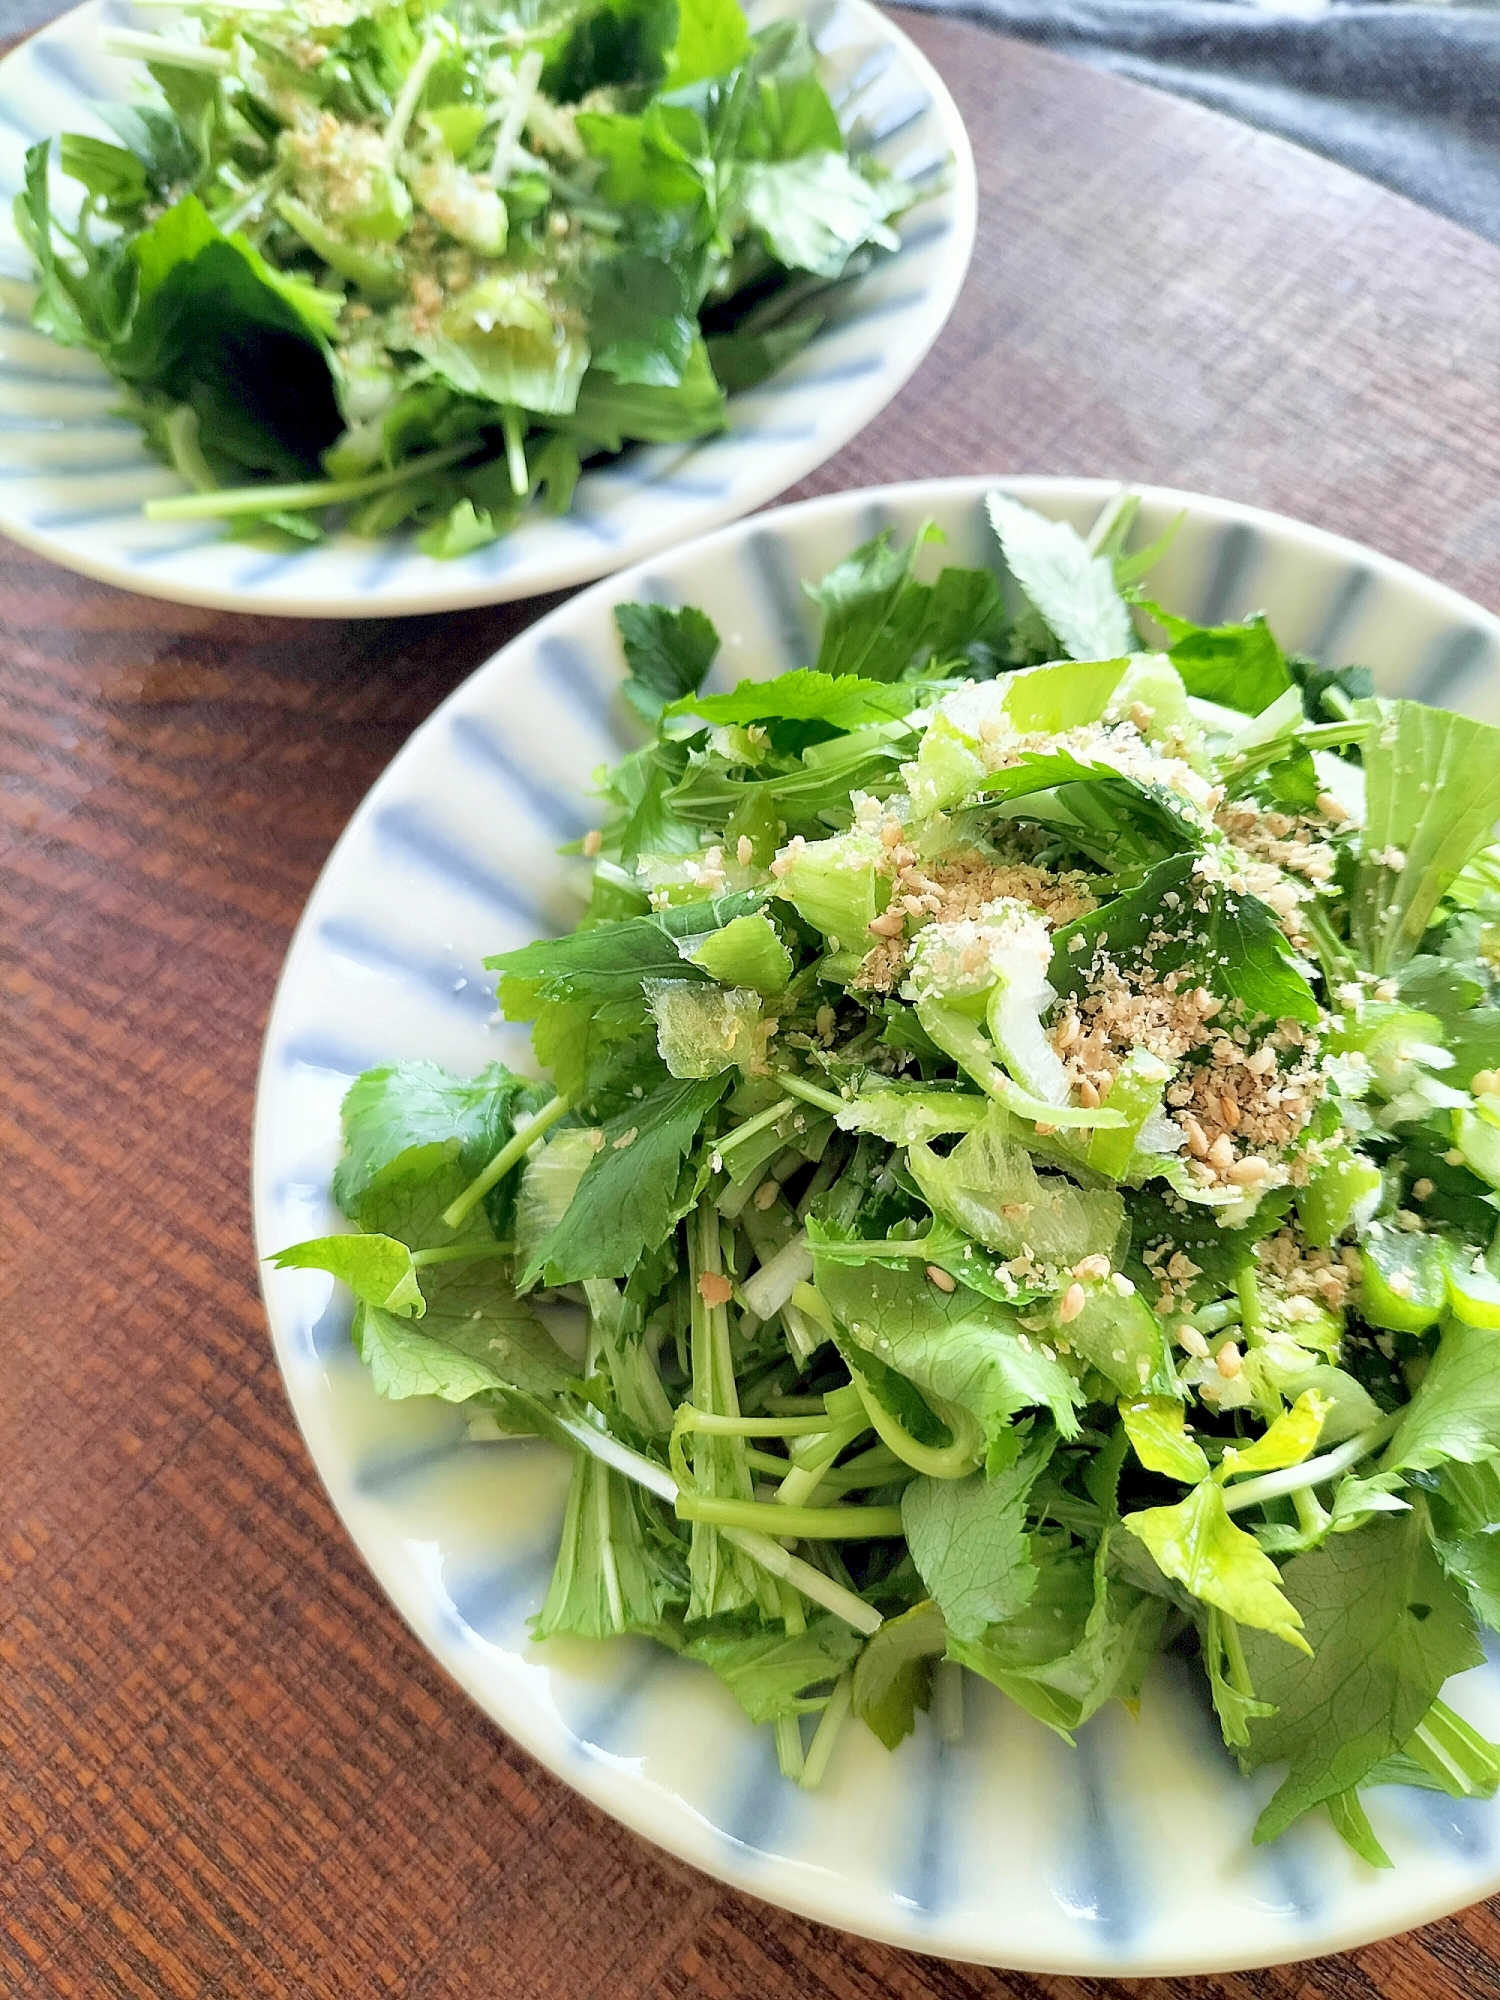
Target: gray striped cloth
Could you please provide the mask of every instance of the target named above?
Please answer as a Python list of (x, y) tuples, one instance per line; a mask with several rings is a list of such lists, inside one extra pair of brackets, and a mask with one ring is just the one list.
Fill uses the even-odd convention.
[(907, 4), (971, 18), (1144, 83), (1182, 95), (1329, 156), (1500, 244), (1500, 5), (1382, 4), (1380, 0), (1298, 0), (1295, 6), (1243, 4), (1241, 0), (907, 0)]

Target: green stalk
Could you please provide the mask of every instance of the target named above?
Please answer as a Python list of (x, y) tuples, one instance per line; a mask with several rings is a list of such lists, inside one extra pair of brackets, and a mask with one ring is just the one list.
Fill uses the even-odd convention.
[(721, 1158), (728, 1151), (772, 1125), (788, 1112), (794, 1109), (794, 1100), (790, 1097), (785, 1097), (766, 1111), (753, 1117), (723, 1137), (711, 1143), (710, 1151)]
[(514, 1256), (515, 1246), (512, 1241), (492, 1240), (482, 1240), (473, 1242), (418, 1250), (412, 1253), (412, 1264), (418, 1268), (432, 1265), (490, 1258), (508, 1258)]
[[(825, 1608), (866, 1637), (874, 1634), (884, 1622), (882, 1615), (856, 1593), (805, 1560), (791, 1553), (769, 1535), (743, 1528), (727, 1527), (720, 1529), (723, 1538), (744, 1553), (775, 1578), (792, 1584), (803, 1596)], [(772, 1512), (768, 1506), (756, 1510), (764, 1516)], [(784, 1532), (785, 1523), (777, 1523), (778, 1527)]]
[[(884, 1622), (881, 1614), (852, 1591), (766, 1534), (736, 1527), (725, 1527), (721, 1536), (778, 1581), (789, 1584), (803, 1597), (822, 1606), (864, 1636), (871, 1636)], [(577, 1446), (665, 1502), (674, 1502), (679, 1496), (679, 1486), (670, 1471), (581, 1418), (557, 1412), (535, 1401), (530, 1403), (544, 1429), (552, 1427)], [(773, 1514), (769, 1505), (753, 1509), (759, 1519)], [(778, 1520), (772, 1524), (784, 1533), (786, 1524)]]
[(901, 1460), (920, 1474), (937, 1479), (958, 1479), (967, 1476), (977, 1464), (982, 1438), (978, 1424), (964, 1411), (953, 1409), (951, 1423), (946, 1412), (943, 1416), (953, 1434), (951, 1445), (942, 1448), (928, 1447), (912, 1436), (883, 1406), (857, 1373), (850, 1370), (870, 1423), (883, 1443)]
[(1240, 1305), (1241, 1322), (1247, 1335), (1257, 1331), (1262, 1325), (1257, 1281), (1253, 1270), (1247, 1262), (1236, 1275), (1235, 1283)]
[(457, 1228), (476, 1204), (524, 1157), (536, 1140), (571, 1109), (571, 1100), (560, 1093), (534, 1115), (528, 1124), (513, 1133), (512, 1137), (483, 1170), (443, 1213), (442, 1221), (450, 1228)]
[(173, 410), (164, 425), (165, 437), (174, 468), (197, 492), (216, 491), (217, 481), (202, 452), (199, 437), (199, 418), (192, 404), (182, 403)]
[(1253, 1478), (1225, 1492), (1225, 1507), (1232, 1513), (1335, 1480), (1361, 1460), (1369, 1456), (1391, 1437), (1403, 1413), (1398, 1411), (1329, 1453), (1306, 1461), (1300, 1465)]
[(822, 1484), (834, 1458), (870, 1426), (862, 1414), (859, 1418), (838, 1426), (827, 1432), (822, 1440), (804, 1456), (794, 1454), (794, 1463), (783, 1479), (775, 1496), (775, 1504), (785, 1508), (801, 1507), (810, 1500)]
[(849, 1100), (806, 1081), (800, 1077), (781, 1073), (779, 1080), (781, 1087), (792, 1095), (837, 1117), (849, 1108)]
[(176, 521), (242, 517), (273, 511), (312, 510), (358, 500), (386, 491), (457, 463), (476, 449), (472, 440), (406, 462), (395, 468), (347, 480), (316, 481), (282, 484), (259, 484), (184, 495), (174, 495), (148, 501), (143, 509), (148, 519)]
[(685, 1404), (678, 1407), (674, 1428), (681, 1430), (702, 1432), (717, 1435), (752, 1437), (778, 1437), (803, 1436), (826, 1432), (829, 1428), (828, 1415), (753, 1417), (720, 1415)]
[[(574, 1444), (668, 1503), (678, 1498), (679, 1488), (670, 1471), (579, 1417), (554, 1411), (546, 1411), (546, 1418)], [(533, 1404), (539, 1411), (546, 1406)]]
[(782, 1506), (678, 1491), (675, 1507), (680, 1519), (798, 1539), (862, 1539), (899, 1537), (903, 1532), (901, 1509), (894, 1507), (835, 1506), (826, 1508)]
[(852, 1705), (852, 1672), (846, 1671), (839, 1678), (823, 1710), (804, 1760), (800, 1782), (805, 1790), (816, 1789), (824, 1776), (838, 1737)]
[(1188, 1322), (1206, 1335), (1239, 1323), (1242, 1309), (1238, 1300), (1218, 1300), (1203, 1307), (1189, 1316)]
[(384, 135), (383, 144), (387, 160), (394, 163), (400, 151), (429, 76), (445, 45), (445, 37), (435, 33), (425, 40), (404, 82)]
[(1231, 1683), (1237, 1692), (1249, 1699), (1254, 1699), (1254, 1688), (1237, 1623), (1228, 1613), (1219, 1612), (1218, 1625)]
[(524, 446), (525, 424), (518, 411), (510, 406), (504, 406), (501, 413), (501, 423), (505, 441), (508, 467), (512, 489), (517, 498), (526, 499), (530, 489), (530, 476)]
[(1454, 1797), (1492, 1796), (1500, 1782), (1500, 1752), (1442, 1701), (1436, 1701), (1405, 1747), (1405, 1753), (1423, 1766)]
[(228, 51), (176, 41), (169, 38), (127, 29), (108, 29), (101, 34), (100, 42), (106, 53), (158, 65), (219, 76), (227, 75), (233, 69), (233, 59)]
[(800, 1783), (804, 1775), (805, 1763), (798, 1715), (777, 1717), (774, 1727), (779, 1766), (784, 1777)]

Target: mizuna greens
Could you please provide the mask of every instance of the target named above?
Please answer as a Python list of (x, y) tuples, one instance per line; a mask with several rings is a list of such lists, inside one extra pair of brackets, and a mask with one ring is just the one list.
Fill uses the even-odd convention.
[(535, 497), (554, 513), (569, 507), (582, 464), (636, 441), (678, 444), (725, 428), (727, 394), (765, 379), (817, 333), (830, 291), (897, 243), (891, 225), (917, 192), (846, 142), (803, 24), (784, 20), (752, 35), (735, 0), (185, 0), (182, 33), (106, 32), (106, 47), (144, 63), (154, 89), (137, 106), (100, 106), (122, 143), (66, 133), (57, 160), (74, 189), (58, 206), (48, 141), (31, 148), (15, 217), (39, 271), (35, 323), (63, 344), (92, 348), (125, 391), (124, 408), (195, 492), (147, 504), (155, 519), (223, 519), (241, 533), (315, 542), (334, 518), (369, 536), (412, 524), (428, 554), (456, 557), (508, 531)]
[[(1133, 506), (1112, 507), (1087, 539), (995, 494), (998, 566), (917, 578), (924, 546), (876, 538), (812, 588), (823, 639), (809, 668), (704, 693), (719, 639), (703, 611), (630, 604), (617, 613), (643, 745), (600, 778), (589, 904), (575, 932), (491, 959), (505, 1016), (530, 1025), (543, 1085), (492, 1066), (464, 1081), (419, 1061), (370, 1071), (348, 1093), (335, 1196), (356, 1232), (296, 1246), (277, 1262), (335, 1272), (357, 1295), (353, 1337), (382, 1394), (464, 1402), (483, 1434), (542, 1433), (575, 1453), (560, 1552), (535, 1635), (643, 1633), (704, 1664), (775, 1737), (787, 1776), (815, 1784), (851, 1716), (893, 1747), (930, 1703), (955, 1727), (964, 1673), (980, 1675), (1065, 1738), (1112, 1698), (1132, 1702), (1160, 1650), (1194, 1652), (1225, 1740), (1246, 1767), (1285, 1765), (1257, 1839), (1322, 1806), (1361, 1856), (1384, 1863), (1360, 1795), (1389, 1782), (1489, 1794), (1498, 1756), (1440, 1697), (1500, 1619), (1500, 846), (1500, 732), (1460, 716), (1374, 696), (1368, 674), (1286, 656), (1263, 619), (1201, 629), (1141, 594), (1162, 545), (1128, 554)], [(586, 1345), (565, 1352), (539, 1314), (551, 1294), (586, 1306)]]

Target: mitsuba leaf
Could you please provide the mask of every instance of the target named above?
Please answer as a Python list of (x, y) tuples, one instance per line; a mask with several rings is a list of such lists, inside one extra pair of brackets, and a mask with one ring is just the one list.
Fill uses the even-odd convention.
[(1055, 932), (1050, 977), (1054, 984), (1074, 993), (1085, 990), (1098, 974), (1098, 961), (1105, 952), (1113, 961), (1147, 969), (1159, 978), (1174, 970), (1193, 976), (1212, 993), (1241, 1002), (1248, 1017), (1289, 1018), (1314, 1026), (1320, 1018), (1317, 1000), (1297, 966), (1273, 912), (1257, 898), (1199, 878), (1192, 855), (1178, 855), (1155, 866), (1140, 886)]
[(1275, 1706), (1276, 1714), (1250, 1722), (1249, 1764), (1290, 1760), (1290, 1771), (1257, 1824), (1256, 1841), (1271, 1839), (1313, 1807), (1359, 1785), (1378, 1761), (1401, 1750), (1428, 1712), (1448, 1677), (1480, 1663), (1482, 1656), (1461, 1587), (1445, 1575), (1433, 1550), (1421, 1509), (1379, 1517), (1354, 1533), (1331, 1536), (1319, 1549), (1293, 1558), (1282, 1572), (1283, 1587), (1312, 1648), (1311, 1660), (1297, 1658), (1248, 1630), (1243, 1635), (1247, 1661), (1258, 1697)]
[(1302, 1616), (1283, 1593), (1276, 1565), (1263, 1553), (1252, 1536), (1236, 1526), (1227, 1511), (1221, 1486), (1211, 1480), (1201, 1483), (1182, 1503), (1127, 1514), (1121, 1524), (1145, 1544), (1164, 1575), (1177, 1581), (1206, 1604), (1215, 1606), (1241, 1624), (1270, 1631), (1303, 1654), (1309, 1649), (1301, 1636)]
[(324, 1269), (347, 1284), (360, 1301), (396, 1315), (421, 1317), (426, 1308), (408, 1245), (384, 1234), (357, 1234), (309, 1240), (275, 1253), (270, 1261), (278, 1268)]
[(922, 699), (919, 687), (893, 686), (851, 674), (837, 676), (802, 668), (767, 681), (743, 680), (732, 693), (708, 695), (694, 692), (674, 701), (666, 711), (667, 716), (694, 714), (713, 724), (747, 724), (786, 720), (813, 720), (827, 723), (832, 730), (844, 731), (906, 715)]
[(675, 611), (659, 604), (617, 605), (614, 616), (631, 676), (625, 685), (625, 696), (646, 720), (655, 722), (668, 706), (696, 696), (720, 648), (719, 634), (704, 612), (690, 606)]
[(821, 1256), (815, 1239), (813, 1249), (818, 1290), (855, 1344), (927, 1395), (967, 1410), (980, 1424), (990, 1450), (1003, 1457), (1013, 1444), (1011, 1419), (1026, 1409), (1045, 1408), (1064, 1440), (1077, 1436), (1082, 1393), (1062, 1362), (1043, 1353), (1040, 1340), (1032, 1340), (1006, 1308), (963, 1287), (947, 1295), (933, 1286), (920, 1269), (890, 1269), (871, 1263), (849, 1266)]
[(1027, 1500), (1032, 1486), (1050, 1457), (1053, 1439), (1030, 1446), (1014, 1464), (992, 1477), (981, 1471), (956, 1481), (919, 1477), (906, 1486), (902, 1498), (902, 1518), (911, 1555), (949, 1630), (959, 1640), (977, 1640), (990, 1625), (1005, 1621), (1021, 1610), (1035, 1590), (1038, 1572), (1032, 1560), (1026, 1526)]
[(1449, 1462), (1464, 1465), (1481, 1464), (1500, 1454), (1500, 1337), (1493, 1329), (1471, 1326), (1451, 1319), (1445, 1327), (1436, 1353), (1403, 1415), (1381, 1464), (1384, 1471), (1428, 1471)]
[(949, 1656), (979, 1673), (1066, 1740), (1110, 1698), (1134, 1700), (1158, 1648), (1167, 1605), (1112, 1575), (1112, 1548), (1118, 1528), (1106, 1526), (1092, 1558), (1075, 1546), (1061, 1549), (1037, 1536), (1032, 1544), (1039, 1571), (1037, 1586), (1028, 1604), (1007, 1623), (991, 1626), (978, 1641), (950, 1640)]
[(726, 421), (725, 392), (715, 377), (702, 339), (695, 339), (676, 385), (627, 381), (601, 368), (590, 368), (578, 386), (576, 400), (568, 411), (551, 417), (552, 426), (580, 441), (608, 451), (619, 451), (627, 440), (651, 443), (683, 443), (722, 430)]
[(1147, 598), (1136, 599), (1171, 638), (1169, 657), (1191, 695), (1257, 716), (1293, 684), (1286, 658), (1262, 614), (1257, 613), (1238, 624), (1204, 627), (1174, 615)]
[(361, 1302), (352, 1326), (353, 1344), (371, 1370), (377, 1392), (391, 1400), (427, 1394), (458, 1403), (492, 1391), (518, 1390), (539, 1397), (554, 1397), (569, 1385), (577, 1370), (541, 1325), (498, 1278), (493, 1264), (431, 1266), (426, 1273), (427, 1314), (418, 1322)]
[(930, 1706), (932, 1662), (944, 1653), (948, 1640), (942, 1614), (934, 1603), (925, 1600), (895, 1618), (887, 1618), (865, 1647), (856, 1664), (852, 1688), (852, 1708), (888, 1749), (894, 1749), (915, 1727), (915, 1714)]
[(416, 1147), (441, 1146), (457, 1165), (460, 1191), (512, 1137), (517, 1115), (532, 1116), (549, 1095), (546, 1089), (493, 1062), (470, 1079), (457, 1078), (431, 1062), (416, 1061), (379, 1067), (363, 1073), (346, 1092), (341, 1111), (345, 1150), (332, 1176), (334, 1198), (351, 1220), (360, 1220), (360, 1201), (372, 1181), (399, 1156)]
[(614, 376), (620, 383), (670, 388), (680, 384), (691, 352), (696, 330), (686, 281), (680, 269), (659, 259), (628, 250), (601, 263), (594, 271), (590, 329), (594, 366)]
[(523, 1290), (541, 1280), (552, 1286), (590, 1277), (623, 1277), (664, 1240), (677, 1215), (676, 1195), (681, 1163), (708, 1114), (728, 1087), (729, 1077), (720, 1075), (698, 1080), (670, 1081), (604, 1123), (602, 1145), (583, 1175), (564, 1218), (531, 1257), (517, 1281)]
[(1006, 619), (996, 580), (988, 571), (945, 568), (932, 586), (918, 582), (913, 574), (917, 550), (940, 537), (928, 526), (903, 547), (893, 549), (888, 529), (856, 550), (817, 584), (803, 587), (825, 615), (816, 669), (837, 677), (849, 674), (889, 684), (922, 663), (965, 662), (965, 671), (983, 676), (995, 672), (995, 649), (1002, 642)]
[(228, 481), (257, 475), (291, 479), (317, 475), (320, 455), (344, 429), (324, 349), (343, 299), (273, 270), (243, 238), (223, 236), (191, 194), (171, 208), (130, 244), (140, 289), (129, 329), (105, 354), (110, 370), (133, 387), (167, 405), (191, 405), (198, 418), (200, 445), (210, 465)]
[(1161, 1397), (1137, 1397), (1119, 1403), (1120, 1415), (1135, 1455), (1147, 1469), (1193, 1485), (1208, 1476), (1210, 1467), (1201, 1446), (1187, 1435), (1184, 1404), (1174, 1399)]
[(772, 256), (783, 266), (830, 278), (840, 276), (854, 251), (868, 241), (893, 250), (899, 241), (885, 222), (890, 210), (890, 191), (864, 176), (842, 151), (809, 152), (791, 159), (750, 163), (742, 167), (736, 193), (748, 223), (758, 232)]
[(845, 1622), (824, 1612), (809, 1620), (805, 1631), (794, 1635), (770, 1625), (748, 1630), (733, 1616), (694, 1631), (684, 1644), (683, 1652), (709, 1666), (723, 1680), (753, 1722), (765, 1723), (822, 1707), (828, 1689), (860, 1651), (861, 1639)]
[(677, 91), (702, 79), (720, 77), (743, 62), (752, 48), (748, 26), (737, 0), (678, 0), (678, 21), (676, 37), (667, 54), (666, 91)]

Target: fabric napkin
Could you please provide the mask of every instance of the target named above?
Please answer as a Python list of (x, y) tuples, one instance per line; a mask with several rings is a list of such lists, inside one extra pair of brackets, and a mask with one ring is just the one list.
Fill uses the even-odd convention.
[(1183, 95), (1332, 157), (1500, 244), (1500, 5), (1382, 4), (1377, 0), (1288, 5), (1241, 4), (1241, 0), (907, 0), (907, 4), (960, 15), (1062, 51), (1101, 68)]

